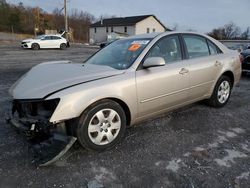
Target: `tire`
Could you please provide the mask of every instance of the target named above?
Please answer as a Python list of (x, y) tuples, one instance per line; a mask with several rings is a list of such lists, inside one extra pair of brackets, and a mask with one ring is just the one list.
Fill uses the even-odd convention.
[(33, 43), (31, 47), (33, 50), (39, 50), (40, 48), (39, 44), (35, 43)]
[(62, 43), (61, 45), (60, 43), (60, 48), (61, 50), (65, 50), (67, 47), (68, 46), (64, 43)]
[(214, 89), (212, 96), (208, 99), (207, 103), (211, 106), (218, 108), (222, 107), (226, 105), (231, 95), (232, 88), (233, 84), (230, 78), (227, 76), (222, 75), (217, 82)]
[(124, 111), (120, 105), (114, 101), (105, 99), (98, 102), (92, 105), (80, 116), (78, 125), (76, 133), (79, 143), (85, 148), (89, 150), (101, 151), (112, 148), (114, 146), (122, 139), (125, 133), (126, 125), (126, 116)]

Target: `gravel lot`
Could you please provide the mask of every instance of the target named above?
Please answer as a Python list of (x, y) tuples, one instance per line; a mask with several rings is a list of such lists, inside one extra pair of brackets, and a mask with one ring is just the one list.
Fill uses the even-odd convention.
[(54, 60), (71, 60), (80, 63), (98, 49), (79, 45), (71, 47), (65, 51), (57, 50), (44, 50), (36, 51), (20, 49), (13, 44), (0, 44), (0, 117), (0, 154), (0, 187), (108, 187), (191, 187), (225, 187), (230, 188), (249, 187), (250, 183), (250, 75), (243, 77), (239, 85), (234, 90), (228, 105), (221, 109), (215, 109), (200, 103), (195, 104), (128, 129), (125, 140), (114, 149), (100, 153), (86, 151), (77, 144), (64, 156), (52, 166), (40, 168), (31, 163), (32, 159), (25, 138), (15, 132), (10, 126), (5, 123), (4, 114), (9, 107), (8, 102), (10, 98), (8, 94), (8, 88), (24, 73), (33, 66), (42, 62)]

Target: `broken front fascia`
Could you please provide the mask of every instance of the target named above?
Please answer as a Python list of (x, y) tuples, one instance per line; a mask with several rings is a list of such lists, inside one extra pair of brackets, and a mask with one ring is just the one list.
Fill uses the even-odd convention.
[(68, 131), (66, 126), (66, 122), (62, 122), (57, 124), (54, 124), (49, 121), (50, 118), (54, 112), (60, 100), (61, 99), (54, 99), (52, 100), (13, 100), (11, 117), (7, 119), (17, 130), (27, 136), (30, 142), (33, 147), (37, 163), (41, 166), (45, 166), (50, 164), (54, 162), (67, 152), (77, 139), (70, 133), (73, 131)]

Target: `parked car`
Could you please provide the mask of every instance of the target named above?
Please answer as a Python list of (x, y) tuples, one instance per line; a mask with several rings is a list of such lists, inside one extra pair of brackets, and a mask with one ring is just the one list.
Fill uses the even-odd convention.
[(242, 71), (245, 72), (250, 72), (250, 46), (248, 46), (248, 48), (242, 52), (241, 51), (242, 59)]
[(67, 61), (60, 61), (43, 63), (34, 67), (14, 84), (10, 89), (10, 93), (13, 98), (12, 115), (9, 121), (19, 129), (35, 138), (39, 137), (44, 152), (48, 151), (47, 147), (56, 141), (61, 143), (60, 148), (64, 144), (66, 151), (77, 139), (82, 146), (90, 150), (101, 151), (115, 146), (123, 137), (127, 126), (131, 126), (147, 119), (198, 101), (206, 100), (209, 105), (217, 108), (222, 107), (228, 102), (234, 85), (240, 80), (241, 72), (241, 64), (239, 54), (235, 51), (230, 50), (219, 42), (208, 36), (190, 32), (167, 32), (160, 34), (155, 33), (136, 36), (118, 40), (103, 48), (83, 64), (78, 64)]
[(27, 48), (35, 50), (38, 50), (44, 48), (52, 48), (67, 49), (65, 48), (69, 47), (69, 42), (64, 38), (60, 35), (40, 35), (33, 39), (26, 39), (21, 42), (21, 47), (23, 48)]

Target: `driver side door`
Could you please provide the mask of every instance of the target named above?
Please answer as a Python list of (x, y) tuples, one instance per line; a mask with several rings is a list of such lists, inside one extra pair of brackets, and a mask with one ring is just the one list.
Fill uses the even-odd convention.
[(45, 37), (41, 39), (39, 44), (41, 48), (51, 48), (51, 36), (45, 36)]
[(144, 59), (144, 60), (150, 57), (162, 57), (165, 61), (165, 66), (161, 66), (148, 68), (143, 68), (143, 67), (136, 71), (137, 98), (138, 104), (138, 117), (150, 116), (163, 111), (182, 104), (186, 102), (188, 96), (189, 80), (188, 61), (183, 60), (183, 54), (179, 37), (178, 35), (171, 35), (162, 38), (156, 42), (154, 46), (151, 48)]

